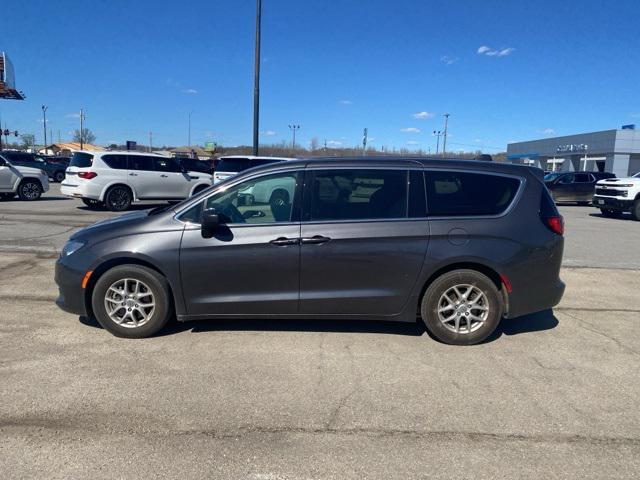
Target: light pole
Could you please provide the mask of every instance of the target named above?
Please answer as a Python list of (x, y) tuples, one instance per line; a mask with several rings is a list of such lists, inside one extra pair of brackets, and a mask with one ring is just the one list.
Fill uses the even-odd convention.
[(450, 115), (449, 113), (445, 113), (444, 115), (445, 119), (445, 123), (443, 135), (444, 136), (443, 141), (443, 156), (447, 155), (446, 154), (447, 133), (448, 131), (448, 119)]
[(257, 0), (256, 7), (256, 30), (255, 35), (254, 68), (254, 102), (253, 135), (253, 155), (257, 157), (259, 149), (259, 95), (260, 73), (260, 50), (261, 28), (261, 0)]
[(440, 136), (444, 135), (443, 134), (443, 132), (439, 130), (438, 131), (434, 130), (433, 133), (433, 135), (437, 137), (437, 143), (436, 150), (435, 154), (437, 155), (439, 151), (439, 144)]
[(296, 131), (300, 129), (300, 125), (292, 124), (290, 124), (289, 127), (291, 129), (292, 133), (292, 151), (295, 152), (295, 145)]
[(588, 145), (584, 145), (585, 153), (584, 162), (584, 166), (583, 171), (587, 171), (588, 149)]
[(44, 105), (42, 105), (43, 119), (44, 143), (44, 147), (45, 151), (44, 153), (46, 154), (47, 140), (47, 129), (46, 112), (48, 107)]
[(188, 117), (188, 147), (191, 147), (191, 118), (193, 111), (190, 111)]

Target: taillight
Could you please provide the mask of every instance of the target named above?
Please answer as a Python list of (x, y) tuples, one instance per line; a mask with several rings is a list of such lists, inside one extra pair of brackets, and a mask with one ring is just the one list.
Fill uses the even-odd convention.
[(564, 235), (564, 223), (563, 216), (556, 216), (548, 217), (544, 219), (545, 225), (553, 232), (559, 235)]
[(77, 173), (78, 177), (85, 179), (92, 179), (96, 177), (97, 175), (97, 173), (95, 172), (90, 171), (86, 172), (79, 172)]

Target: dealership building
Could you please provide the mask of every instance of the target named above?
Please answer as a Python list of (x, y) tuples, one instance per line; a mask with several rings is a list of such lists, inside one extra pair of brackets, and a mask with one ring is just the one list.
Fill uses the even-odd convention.
[(507, 160), (513, 163), (534, 166), (550, 171), (599, 171), (615, 173), (619, 177), (627, 177), (640, 171), (640, 130), (636, 130), (634, 125), (628, 125), (618, 129), (513, 143), (509, 144), (507, 148)]

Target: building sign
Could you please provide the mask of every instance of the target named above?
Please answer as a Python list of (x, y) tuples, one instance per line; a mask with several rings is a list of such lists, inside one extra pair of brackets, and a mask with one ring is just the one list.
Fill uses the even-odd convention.
[(559, 153), (583, 152), (585, 152), (588, 150), (588, 145), (584, 144), (568, 144), (566, 145), (560, 145), (556, 148), (556, 152)]

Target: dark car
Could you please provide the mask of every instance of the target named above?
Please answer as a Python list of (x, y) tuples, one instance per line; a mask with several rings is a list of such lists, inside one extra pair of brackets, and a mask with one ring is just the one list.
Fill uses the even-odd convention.
[(595, 186), (597, 181), (609, 178), (615, 178), (615, 174), (606, 172), (553, 172), (545, 175), (544, 180), (545, 184), (551, 193), (555, 202), (575, 202), (586, 205), (591, 204), (592, 199), (595, 192)]
[(68, 164), (63, 161), (59, 162), (50, 161), (48, 156), (38, 155), (32, 153), (16, 151), (3, 151), (2, 155), (8, 159), (13, 165), (37, 168), (45, 172), (50, 179), (61, 183), (65, 177), (65, 171)]
[(450, 344), (475, 344), (489, 337), (503, 317), (513, 318), (554, 307), (560, 300), (565, 287), (559, 276), (563, 247), (563, 221), (543, 183), (540, 169), (490, 162), (412, 159), (332, 159), (284, 161), (248, 170), (178, 204), (100, 222), (73, 235), (57, 260), (55, 278), (59, 288), (58, 306), (71, 313), (94, 316), (104, 328), (118, 336), (139, 338), (157, 333), (175, 313), (179, 321), (219, 318), (359, 319), (415, 322), (418, 316), (437, 339)]
[(193, 158), (188, 158), (178, 157), (177, 159), (180, 163), (183, 168), (187, 171), (191, 171), (209, 174), (209, 175), (213, 175), (214, 168), (213, 161), (202, 160)]

